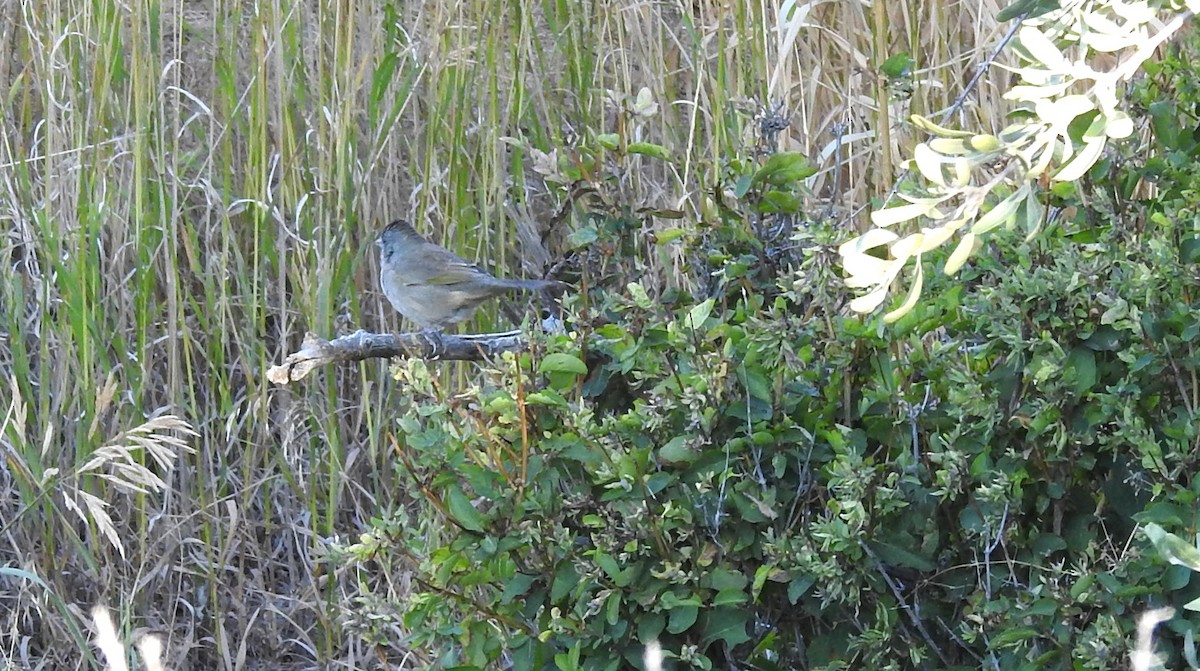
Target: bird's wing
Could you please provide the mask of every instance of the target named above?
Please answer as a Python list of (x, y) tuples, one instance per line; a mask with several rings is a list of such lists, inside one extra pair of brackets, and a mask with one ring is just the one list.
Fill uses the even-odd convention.
[(403, 255), (395, 259), (395, 274), (407, 284), (414, 285), (454, 285), (464, 283), (487, 283), (492, 277), (485, 271), (448, 250), (437, 245), (425, 244), (406, 250)]
[(492, 280), (492, 276), (477, 266), (463, 261), (456, 263), (448, 263), (436, 273), (429, 273), (424, 280), (424, 284), (435, 285), (455, 285), (464, 283), (485, 284)]

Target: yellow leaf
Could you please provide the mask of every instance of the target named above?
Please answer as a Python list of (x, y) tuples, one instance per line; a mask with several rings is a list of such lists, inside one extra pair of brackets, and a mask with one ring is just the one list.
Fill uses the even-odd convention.
[(954, 156), (965, 155), (970, 153), (965, 140), (961, 138), (934, 138), (927, 143), (930, 148), (939, 153)]
[(881, 284), (873, 291), (865, 295), (852, 300), (849, 305), (851, 310), (858, 313), (869, 313), (873, 311), (883, 302), (887, 295), (888, 288), (888, 284)]
[(988, 134), (975, 135), (970, 139), (969, 143), (972, 149), (982, 152), (993, 152), (999, 149), (1001, 145), (999, 140), (996, 136)]
[(1020, 44), (1036, 62), (1054, 71), (1064, 71), (1068, 69), (1069, 64), (1057, 46), (1044, 34), (1034, 26), (1025, 26), (1019, 31), (1018, 38)]
[(861, 235), (851, 239), (841, 244), (838, 249), (838, 253), (844, 257), (853, 254), (860, 254), (870, 249), (893, 242), (899, 238), (897, 234), (889, 230), (878, 228), (872, 229)]
[(971, 163), (966, 159), (961, 157), (954, 162), (955, 177), (952, 186), (959, 187), (965, 186), (969, 183), (971, 176)]
[(907, 205), (872, 211), (871, 217), (872, 223), (876, 226), (883, 228), (928, 214), (931, 210), (935, 209), (937, 200), (925, 200)]
[(941, 137), (953, 137), (966, 138), (973, 135), (972, 132), (953, 129), (941, 126), (922, 116), (914, 114), (910, 118), (914, 125), (925, 131)]
[(846, 285), (855, 288), (861, 288), (878, 284), (891, 273), (896, 261), (882, 259), (864, 254), (844, 257), (842, 265), (848, 276), (845, 280)]
[(1026, 184), (1015, 192), (1007, 197), (986, 213), (972, 226), (971, 231), (976, 234), (985, 234), (1002, 224), (1014, 214), (1021, 203), (1030, 193), (1030, 186)]
[(1106, 143), (1105, 138), (1102, 136), (1085, 143), (1083, 149), (1070, 161), (1061, 167), (1057, 172), (1052, 175), (1053, 179), (1057, 181), (1075, 181), (1081, 177), (1094, 165)]
[(924, 253), (940, 247), (947, 240), (960, 228), (963, 222), (962, 220), (957, 220), (942, 227), (931, 229), (923, 229), (925, 236), (918, 253)]
[(960, 241), (958, 245), (947, 261), (944, 270), (945, 274), (950, 275), (955, 275), (965, 263), (974, 249), (977, 239), (976, 233), (967, 233)]
[(920, 173), (927, 179), (940, 186), (945, 186), (945, 179), (942, 169), (942, 156), (934, 151), (927, 143), (921, 143), (915, 147), (913, 159)]
[(1036, 85), (1030, 84), (1014, 86), (1002, 95), (1004, 99), (1020, 101), (1035, 101), (1050, 98), (1061, 94), (1075, 84), (1075, 80), (1071, 79), (1064, 82)]
[(1096, 108), (1095, 102), (1088, 96), (1078, 94), (1066, 96), (1055, 100), (1039, 100), (1035, 105), (1035, 112), (1043, 122), (1059, 128), (1066, 128), (1077, 117)]
[(886, 323), (892, 323), (899, 319), (909, 312), (916, 304), (920, 296), (923, 284), (923, 268), (919, 254), (916, 258), (916, 268), (914, 281), (904, 302), (900, 307), (884, 315), (883, 320)]
[(921, 233), (913, 233), (903, 239), (892, 244), (890, 250), (893, 257), (902, 263), (914, 254), (918, 253), (925, 236)]
[(1116, 112), (1110, 119), (1106, 132), (1108, 137), (1114, 139), (1122, 139), (1131, 135), (1134, 129), (1134, 125), (1130, 117), (1126, 114), (1122, 112)]

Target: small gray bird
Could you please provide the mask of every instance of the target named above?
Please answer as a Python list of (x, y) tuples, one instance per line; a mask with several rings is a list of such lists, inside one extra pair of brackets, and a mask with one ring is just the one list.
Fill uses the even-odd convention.
[(522, 280), (497, 278), (446, 249), (425, 239), (404, 220), (395, 220), (384, 229), (377, 240), (380, 251), (380, 284), (385, 295), (396, 310), (425, 330), (443, 330), (448, 326), (468, 319), (484, 301), (513, 290), (539, 291), (560, 294), (566, 287), (564, 283), (548, 280)]

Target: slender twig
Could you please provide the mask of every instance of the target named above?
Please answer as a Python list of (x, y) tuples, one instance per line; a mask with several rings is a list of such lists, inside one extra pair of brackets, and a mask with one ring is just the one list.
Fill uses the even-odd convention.
[(865, 542), (860, 539), (859, 544), (875, 565), (876, 569), (886, 582), (898, 602), (915, 627), (940, 660), (943, 666), (950, 666), (950, 661), (934, 641), (922, 622), (919, 612), (919, 606), (915, 603), (911, 604), (906, 600), (880, 560)]

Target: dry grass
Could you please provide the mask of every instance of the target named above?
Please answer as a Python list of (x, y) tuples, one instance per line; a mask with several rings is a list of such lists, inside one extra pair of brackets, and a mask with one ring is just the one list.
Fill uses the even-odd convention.
[[(993, 3), (721, 2), (471, 0), (423, 3), (244, 0), (102, 3), (79, 0), (0, 0), (0, 448), (8, 465), (0, 477), (0, 660), (24, 668), (66, 668), (90, 658), (87, 611), (102, 599), (117, 608), (118, 630), (131, 641), (139, 629), (162, 632), (168, 668), (356, 668), (399, 653), (371, 649), (340, 626), (344, 596), (354, 583), (319, 564), (325, 537), (355, 535), (370, 515), (406, 499), (395, 490), (384, 437), (398, 408), (383, 363), (326, 372), (303, 387), (271, 388), (263, 374), (310, 330), (328, 336), (350, 327), (386, 329), (396, 322), (374, 285), (373, 229), (388, 218), (406, 216), (455, 247), (516, 275), (537, 272), (529, 260), (546, 256), (515, 245), (515, 223), (538, 229), (561, 204), (509, 137), (546, 151), (562, 145), (568, 132), (611, 132), (622, 122), (612, 102), (648, 87), (661, 112), (624, 130), (670, 148), (673, 164), (647, 163), (624, 185), (633, 200), (697, 213), (725, 158), (748, 152), (757, 103), (783, 102), (791, 122), (782, 147), (809, 152), (822, 168), (811, 184), (817, 199), (845, 213), (888, 190), (910, 145), (907, 114), (947, 108), (999, 33)], [(918, 65), (912, 95), (896, 100), (876, 74), (884, 57), (910, 51)], [(987, 127), (999, 123), (1001, 79), (988, 80), (957, 121)], [(664, 282), (682, 279), (666, 265), (654, 269)]]

